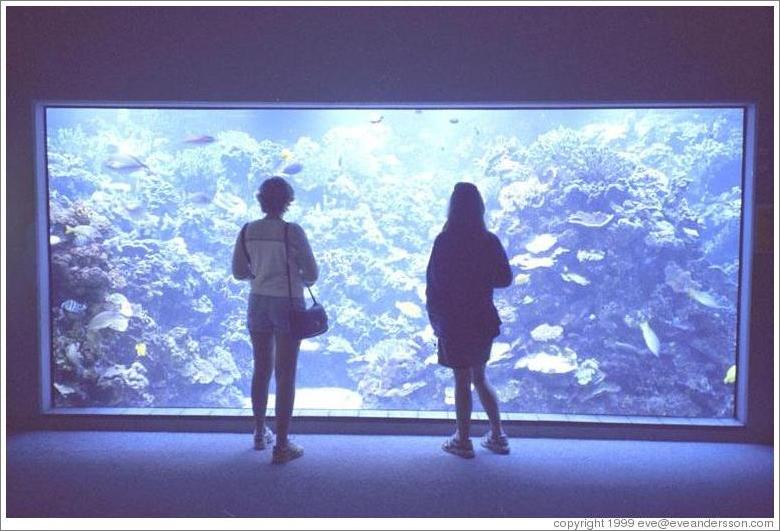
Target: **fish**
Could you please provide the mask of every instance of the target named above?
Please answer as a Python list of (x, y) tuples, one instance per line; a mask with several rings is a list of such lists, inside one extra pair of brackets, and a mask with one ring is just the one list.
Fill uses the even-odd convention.
[(434, 353), (425, 358), (424, 363), (426, 365), (434, 365), (438, 363), (438, 354)]
[(532, 303), (535, 299), (532, 297), (528, 295), (527, 295), (522, 299), (521, 303), (525, 305)]
[(141, 357), (145, 357), (147, 354), (147, 347), (146, 343), (142, 342), (140, 342), (135, 345), (135, 349), (138, 356)]
[(294, 153), (290, 150), (286, 148), (285, 148), (281, 151), (280, 155), (283, 160), (288, 161), (294, 158)]
[(74, 237), (74, 241), (78, 246), (82, 246), (99, 237), (100, 233), (96, 228), (89, 225), (80, 225), (76, 226), (65, 226), (65, 234), (72, 234)]
[(736, 372), (737, 370), (736, 365), (731, 365), (728, 369), (723, 380), (723, 384), (735, 384), (736, 380)]
[(105, 167), (113, 171), (120, 173), (132, 173), (141, 169), (145, 169), (148, 174), (154, 174), (146, 164), (136, 157), (132, 155), (119, 153), (111, 156), (104, 163)]
[(295, 175), (303, 170), (303, 166), (300, 162), (295, 162), (288, 165), (282, 169), (282, 173), (286, 175)]
[(50, 237), (49, 242), (51, 246), (53, 246), (57, 245), (63, 241), (61, 237), (56, 235), (50, 235)]
[(404, 315), (411, 318), (418, 318), (422, 317), (422, 310), (418, 304), (412, 302), (405, 301), (401, 302), (396, 302), (395, 307)]
[(450, 118), (449, 121), (452, 124), (457, 124), (459, 123), (459, 119), (454, 117), (452, 118)]
[(699, 236), (699, 232), (695, 229), (684, 227), (682, 230), (689, 236), (693, 238), (698, 238)]
[(212, 202), (212, 196), (204, 192), (196, 192), (186, 195), (186, 201), (193, 205), (200, 207), (204, 207), (210, 205)]
[(724, 308), (716, 299), (712, 294), (708, 292), (704, 292), (700, 291), (690, 288), (686, 292), (689, 296), (692, 299), (706, 307), (717, 309), (722, 309)]
[(414, 112), (414, 114), (422, 114), (423, 111), (420, 109), (415, 109)]
[(373, 113), (369, 118), (370, 123), (374, 124), (378, 124), (382, 122), (384, 118), (384, 116), (380, 114), (376, 113)]
[(87, 309), (87, 305), (78, 302), (72, 299), (65, 300), (60, 306), (64, 311), (71, 313), (78, 314), (83, 313)]
[(657, 357), (659, 356), (660, 348), (661, 345), (658, 337), (651, 327), (647, 321), (642, 321), (639, 325), (645, 342), (649, 350)]
[(247, 211), (247, 205), (241, 198), (233, 194), (226, 192), (217, 192), (213, 200), (214, 205), (228, 212), (237, 216), (243, 216)]
[(207, 135), (188, 135), (183, 141), (184, 143), (194, 145), (207, 145), (216, 142), (216, 140), (213, 136)]
[(609, 214), (601, 212), (586, 212), (580, 211), (568, 216), (568, 223), (576, 224), (588, 227), (597, 228), (603, 227), (609, 223), (614, 218), (614, 214)]
[(105, 328), (110, 328), (114, 330), (122, 332), (127, 330), (128, 326), (128, 319), (115, 310), (108, 310), (96, 314), (91, 320), (87, 326), (88, 330), (99, 330)]
[(123, 294), (119, 293), (113, 293), (106, 297), (106, 301), (111, 303), (116, 306), (116, 308), (122, 316), (129, 318), (133, 316), (133, 312), (132, 307), (127, 298)]

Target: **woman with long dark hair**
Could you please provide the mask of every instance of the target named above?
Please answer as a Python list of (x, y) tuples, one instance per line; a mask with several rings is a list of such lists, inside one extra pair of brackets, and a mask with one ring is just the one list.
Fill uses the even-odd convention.
[(441, 446), (446, 451), (465, 458), (475, 457), (470, 435), (470, 420), (472, 409), (472, 382), (490, 422), (491, 431), (482, 439), (482, 446), (499, 454), (509, 454), (508, 439), (502, 429), (496, 393), (486, 378), (485, 368), (490, 355), (493, 339), (499, 335), (501, 322), (493, 302), (493, 288), (510, 286), (512, 274), (505, 251), (498, 238), (487, 230), (484, 220), (485, 206), (477, 187), (470, 183), (457, 183), (451, 196), (447, 221), (442, 231), (436, 238), (427, 268), (426, 306), (431, 324), (438, 339), (438, 360), (440, 364), (453, 370), (455, 382), (455, 397), (457, 432)]
[(304, 230), (298, 224), (285, 222), (282, 217), (295, 197), (292, 187), (282, 177), (271, 177), (263, 182), (256, 195), (265, 217), (247, 224), (237, 238), (234, 249), (232, 267), (234, 277), (238, 279), (251, 279), (251, 292), (248, 307), (248, 325), (254, 353), (254, 368), (251, 392), (252, 404), (255, 422), (254, 447), (259, 451), (274, 442), (274, 435), (265, 422), (270, 376), (275, 371), (276, 385), (276, 442), (271, 460), (275, 463), (283, 463), (302, 456), (303, 448), (287, 439), (294, 404), (297, 361), (300, 341), (290, 334), (290, 308), (304, 308), (303, 285), (312, 286), (318, 277), (318, 269)]

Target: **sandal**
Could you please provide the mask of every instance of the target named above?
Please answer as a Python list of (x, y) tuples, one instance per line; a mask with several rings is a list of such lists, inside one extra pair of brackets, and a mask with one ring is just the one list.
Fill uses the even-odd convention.
[(504, 434), (502, 434), (497, 437), (493, 436), (492, 432), (488, 432), (482, 439), (481, 446), (497, 454), (506, 455), (510, 453), (510, 449), (508, 441), (508, 437)]
[(472, 441), (468, 439), (464, 441), (456, 437), (453, 437), (442, 444), (442, 449), (446, 452), (468, 459), (475, 457)]
[(264, 430), (262, 435), (258, 433), (257, 429), (255, 429), (254, 436), (254, 450), (263, 450), (269, 445), (273, 444), (275, 440), (275, 436), (272, 430), (265, 425)]
[(272, 464), (282, 464), (293, 460), (303, 456), (303, 448), (289, 441), (282, 446), (275, 445), (273, 449)]

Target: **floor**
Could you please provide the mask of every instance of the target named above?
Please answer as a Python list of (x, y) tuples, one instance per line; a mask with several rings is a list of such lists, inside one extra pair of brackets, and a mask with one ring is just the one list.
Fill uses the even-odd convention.
[(12, 517), (132, 517), (477, 517), (573, 517), (577, 516), (692, 517), (764, 517), (773, 515), (773, 454), (770, 446), (724, 443), (550, 439), (512, 439), (512, 455), (498, 456), (479, 449), (474, 460), (465, 460), (439, 451), (440, 438), (416, 436), (300, 435), (294, 439), (306, 448), (304, 458), (284, 465), (270, 465), (270, 451), (254, 452), (250, 434), (126, 432), (24, 432), (7, 437), (7, 516)]

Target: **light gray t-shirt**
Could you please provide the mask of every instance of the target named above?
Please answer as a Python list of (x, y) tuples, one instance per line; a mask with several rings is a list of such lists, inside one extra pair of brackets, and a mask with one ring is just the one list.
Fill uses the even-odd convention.
[(251, 282), (251, 293), (256, 294), (283, 297), (288, 297), (288, 287), (286, 263), (289, 263), (292, 296), (303, 298), (303, 285), (312, 286), (318, 277), (318, 268), (306, 235), (303, 229), (295, 223), (288, 223), (288, 241), (289, 257), (285, 254), (284, 233), (285, 222), (281, 219), (265, 218), (248, 223), (245, 235), (246, 248), (250, 259), (249, 265), (241, 243), (241, 236), (239, 232), (234, 248), (232, 266), (234, 278), (246, 279), (253, 275)]

